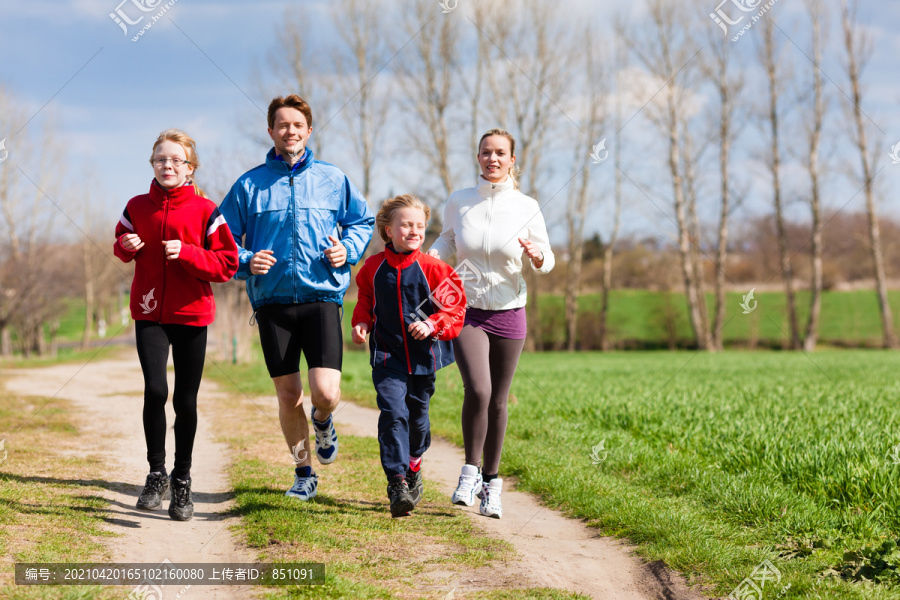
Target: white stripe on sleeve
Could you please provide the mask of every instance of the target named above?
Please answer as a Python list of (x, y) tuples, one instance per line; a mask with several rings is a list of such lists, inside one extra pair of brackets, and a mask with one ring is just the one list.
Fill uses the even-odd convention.
[(207, 237), (211, 236), (218, 228), (220, 226), (226, 223), (225, 217), (220, 214), (212, 223), (209, 227), (206, 233)]

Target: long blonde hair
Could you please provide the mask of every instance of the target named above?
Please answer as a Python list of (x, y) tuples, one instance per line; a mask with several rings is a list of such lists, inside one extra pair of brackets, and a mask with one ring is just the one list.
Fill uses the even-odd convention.
[[(488, 137), (493, 136), (498, 136), (505, 137), (510, 143), (510, 153), (511, 157), (515, 157), (515, 138), (508, 132), (499, 128), (492, 128), (483, 134), (478, 142), (477, 153), (480, 154), (482, 142)], [(512, 180), (515, 189), (519, 188), (517, 178), (521, 171), (515, 163), (510, 168), (508, 175)]]
[(376, 216), (376, 227), (380, 236), (385, 243), (391, 240), (387, 235), (386, 230), (390, 225), (396, 211), (403, 208), (417, 208), (422, 210), (425, 214), (426, 224), (430, 218), (430, 209), (428, 205), (415, 196), (410, 194), (402, 194), (384, 201)]
[(190, 182), (194, 189), (196, 194), (203, 197), (207, 197), (204, 191), (193, 181), (193, 177), (200, 166), (199, 159), (196, 150), (196, 142), (192, 137), (183, 131), (175, 128), (171, 128), (161, 132), (152, 147), (150, 162), (153, 164), (153, 156), (158, 145), (165, 141), (170, 141), (178, 144), (183, 147), (187, 161), (193, 168), (193, 171)]

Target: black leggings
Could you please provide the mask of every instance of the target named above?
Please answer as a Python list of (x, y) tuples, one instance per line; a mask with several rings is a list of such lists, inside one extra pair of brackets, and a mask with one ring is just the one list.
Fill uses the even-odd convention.
[(455, 358), (464, 384), (464, 400), (462, 410), (462, 425), (466, 463), (481, 467), (483, 455), (483, 473), (493, 475), (498, 473), (508, 417), (507, 412), (507, 400), (519, 358), (525, 343), (525, 339), (510, 339), (491, 334), (471, 325), (465, 325), (459, 337), (453, 340)]
[(166, 472), (165, 465), (166, 452), (165, 447), (166, 425), (165, 405), (168, 394), (166, 371), (169, 348), (171, 344), (175, 373), (175, 383), (173, 396), (175, 445), (175, 460), (172, 475), (180, 479), (190, 479), (192, 451), (197, 424), (197, 397), (204, 364), (207, 338), (207, 327), (157, 323), (148, 321), (136, 321), (137, 350), (145, 381), (143, 415), (143, 421), (150, 472)]

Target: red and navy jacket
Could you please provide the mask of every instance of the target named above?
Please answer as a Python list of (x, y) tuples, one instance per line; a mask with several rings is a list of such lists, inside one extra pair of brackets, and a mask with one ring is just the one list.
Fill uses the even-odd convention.
[[(148, 194), (136, 196), (129, 201), (116, 227), (114, 254), (124, 262), (135, 260), (135, 272), (132, 284), (130, 306), (133, 319), (204, 327), (214, 321), (215, 304), (210, 282), (225, 282), (232, 278), (238, 267), (237, 247), (228, 227), (214, 202), (196, 194), (194, 185), (188, 184), (168, 190), (160, 186), (154, 178)], [(182, 246), (178, 259), (166, 260), (163, 242), (180, 239)], [(127, 250), (122, 245), (123, 235), (136, 233), (145, 245), (136, 252)]]
[[(397, 253), (389, 243), (384, 251), (369, 258), (357, 274), (358, 298), (353, 314), (352, 327), (364, 323), (369, 327), (371, 364), (373, 368), (382, 368), (413, 375), (429, 375), (454, 361), (452, 347), (449, 341), (459, 335), (464, 322), (466, 302), (462, 281), (451, 266), (416, 249), (409, 253)], [(427, 319), (434, 328), (431, 337), (416, 341), (407, 330), (413, 322)]]

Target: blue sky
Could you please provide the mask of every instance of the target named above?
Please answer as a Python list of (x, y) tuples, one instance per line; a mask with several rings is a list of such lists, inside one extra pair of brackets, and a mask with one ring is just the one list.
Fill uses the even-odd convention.
[[(299, 11), (311, 21), (326, 22), (327, 2), (177, 0), (135, 43), (130, 39), (151, 17), (173, 0), (142, 0), (155, 10), (142, 14), (130, 0), (47, 0), (6, 4), (0, 15), (0, 84), (19, 101), (31, 121), (22, 131), (7, 134), (8, 165), (15, 165), (18, 137), (35, 134), (52, 119), (57, 144), (64, 150), (66, 185), (55, 200), (62, 210), (76, 200), (69, 197), (72, 188), (89, 184), (98, 188), (97, 199), (114, 214), (130, 197), (145, 191), (153, 174), (147, 161), (153, 140), (162, 128), (182, 127), (196, 138), (206, 173), (231, 180), (261, 161), (265, 149), (246, 133), (256, 125), (259, 135), (264, 135), (266, 101), (257, 88), (258, 74), (266, 74), (266, 54), (273, 48), (274, 34), (286, 10)], [(900, 91), (895, 62), (900, 52), (900, 3), (879, 3), (869, 0), (862, 5), (861, 18), (873, 37), (873, 56), (865, 77), (869, 93), (867, 111), (884, 134), (882, 157), (887, 166), (879, 181), (884, 194), (883, 211), (900, 215), (900, 199), (892, 193), (900, 176), (900, 165), (891, 165), (886, 153), (900, 138), (900, 115), (896, 114)], [(627, 232), (671, 237), (671, 222), (665, 214), (665, 179), (659, 177), (657, 155), (663, 144), (638, 118), (626, 131), (632, 154), (626, 170), (660, 193), (654, 204), (632, 189), (625, 216)], [(746, 169), (749, 197), (741, 216), (766, 212), (765, 176), (749, 158)], [(802, 45), (802, 32), (795, 24), (801, 0), (779, 0), (771, 13), (786, 37)], [(618, 4), (608, 1), (566, 0), (558, 6), (576, 22), (580, 14), (604, 21)], [(390, 164), (377, 178), (377, 195), (404, 188), (404, 165)], [(830, 137), (839, 170), (846, 147), (839, 113), (830, 115)], [(354, 178), (359, 175), (346, 143), (327, 157)], [(851, 186), (838, 177), (829, 203), (839, 207), (853, 196)], [(109, 15), (118, 9), (133, 20), (143, 14), (149, 15), (125, 34)], [(846, 90), (836, 51), (822, 67), (831, 79)], [(589, 229), (605, 230), (606, 197), (593, 209)], [(755, 51), (750, 31), (737, 45), (749, 67)], [(741, 142), (743, 152), (750, 158), (760, 140), (752, 131)], [(693, 3), (699, 21), (705, 20), (716, 4)], [(316, 26), (310, 40), (311, 48), (334, 31)], [(803, 60), (798, 50), (783, 38), (794, 59)], [(561, 215), (557, 206), (548, 219), (558, 223)], [(561, 242), (562, 229), (556, 226), (552, 237)], [(548, 183), (548, 196), (556, 191), (556, 180)], [(597, 184), (609, 189), (611, 183), (601, 177)], [(832, 38), (830, 48), (837, 51), (839, 39)], [(850, 207), (862, 207), (860, 197)], [(468, 178), (457, 187), (472, 185)]]

